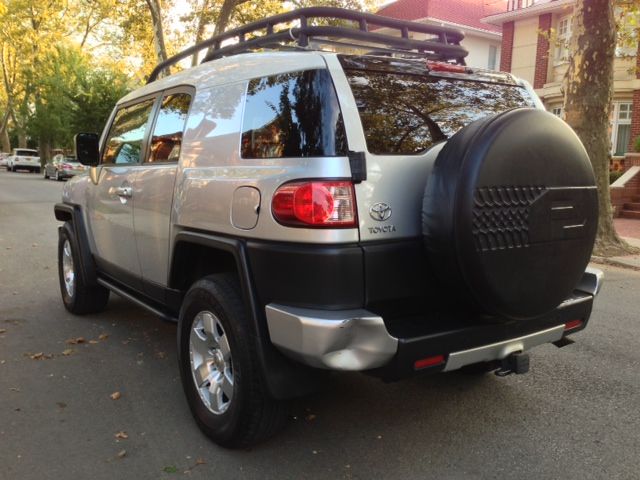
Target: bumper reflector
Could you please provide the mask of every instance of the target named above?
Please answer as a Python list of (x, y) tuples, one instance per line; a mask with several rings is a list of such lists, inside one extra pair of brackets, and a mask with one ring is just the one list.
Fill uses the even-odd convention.
[(417, 370), (438, 365), (445, 363), (445, 355), (436, 355), (438, 356), (433, 356), (418, 360), (414, 364), (414, 369)]
[(583, 321), (579, 319), (575, 320), (573, 320), (566, 323), (565, 322), (564, 330), (565, 332), (579, 327), (583, 325)]

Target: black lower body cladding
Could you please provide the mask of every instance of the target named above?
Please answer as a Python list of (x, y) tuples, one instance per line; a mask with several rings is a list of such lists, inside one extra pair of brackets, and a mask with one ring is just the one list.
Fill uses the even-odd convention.
[(597, 226), (597, 193), (594, 176), (587, 153), (575, 133), (562, 121), (549, 113), (533, 109), (516, 109), (474, 122), (453, 136), (439, 154), (426, 187), (423, 209), (423, 229), (428, 258), (438, 279), (457, 289), (470, 305), (483, 312), (514, 319), (532, 318), (550, 312), (571, 293), (585, 271), (594, 243)]

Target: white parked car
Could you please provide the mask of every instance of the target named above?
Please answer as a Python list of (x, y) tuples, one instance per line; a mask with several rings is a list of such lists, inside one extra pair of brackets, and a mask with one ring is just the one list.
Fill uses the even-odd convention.
[(14, 149), (12, 155), (7, 158), (7, 171), (16, 171), (20, 169), (28, 170), (34, 172), (39, 173), (41, 169), (40, 158), (37, 150), (30, 149), (18, 148), (19, 149)]

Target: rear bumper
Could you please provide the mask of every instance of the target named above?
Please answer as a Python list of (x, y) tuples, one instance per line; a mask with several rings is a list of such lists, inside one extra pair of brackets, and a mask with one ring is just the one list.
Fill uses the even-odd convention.
[[(286, 355), (309, 366), (337, 370), (375, 370), (382, 376), (390, 379), (408, 376), (416, 371), (415, 362), (424, 358), (442, 355), (444, 361), (421, 370), (436, 371), (451, 371), (473, 363), (503, 359), (512, 353), (528, 350), (538, 345), (557, 341), (566, 335), (584, 329), (590, 316), (593, 300), (601, 288), (603, 275), (598, 269), (588, 269), (573, 295), (549, 314), (532, 320), (488, 323), (476, 320), (461, 328), (459, 322), (438, 321), (446, 327), (423, 334), (415, 326), (428, 323), (429, 319), (409, 318), (390, 335), (382, 317), (362, 309), (331, 311), (301, 308), (272, 304), (266, 305), (266, 315), (271, 342)], [(581, 321), (568, 330), (564, 325), (575, 320)], [(448, 323), (457, 327), (447, 329)]]

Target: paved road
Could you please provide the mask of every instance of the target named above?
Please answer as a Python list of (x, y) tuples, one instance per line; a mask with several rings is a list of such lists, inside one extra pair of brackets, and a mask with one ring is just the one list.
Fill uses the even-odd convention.
[[(60, 301), (56, 273), (56, 225), (51, 206), (60, 196), (62, 184), (43, 180), (35, 174), (1, 172), (0, 177), (0, 332), (0, 406), (0, 479), (147, 479), (184, 477), (224, 479), (315, 478), (556, 479), (640, 479), (640, 323), (638, 319), (640, 273), (606, 267), (607, 283), (597, 303), (590, 329), (576, 336), (577, 344), (560, 350), (547, 344), (532, 353), (532, 372), (523, 376), (471, 378), (457, 373), (413, 379), (391, 385), (354, 373), (337, 377), (327, 391), (296, 403), (293, 422), (279, 437), (251, 451), (229, 451), (218, 448), (200, 433), (191, 418), (181, 390), (176, 362), (175, 325), (161, 321), (113, 295), (106, 312), (81, 319), (67, 314)], [(65, 341), (82, 336), (87, 342), (71, 346)], [(115, 433), (125, 431), (128, 439), (115, 439)], [(40, 353), (53, 358), (33, 359), (29, 356)], [(109, 398), (114, 391), (122, 393), (119, 401)]]

